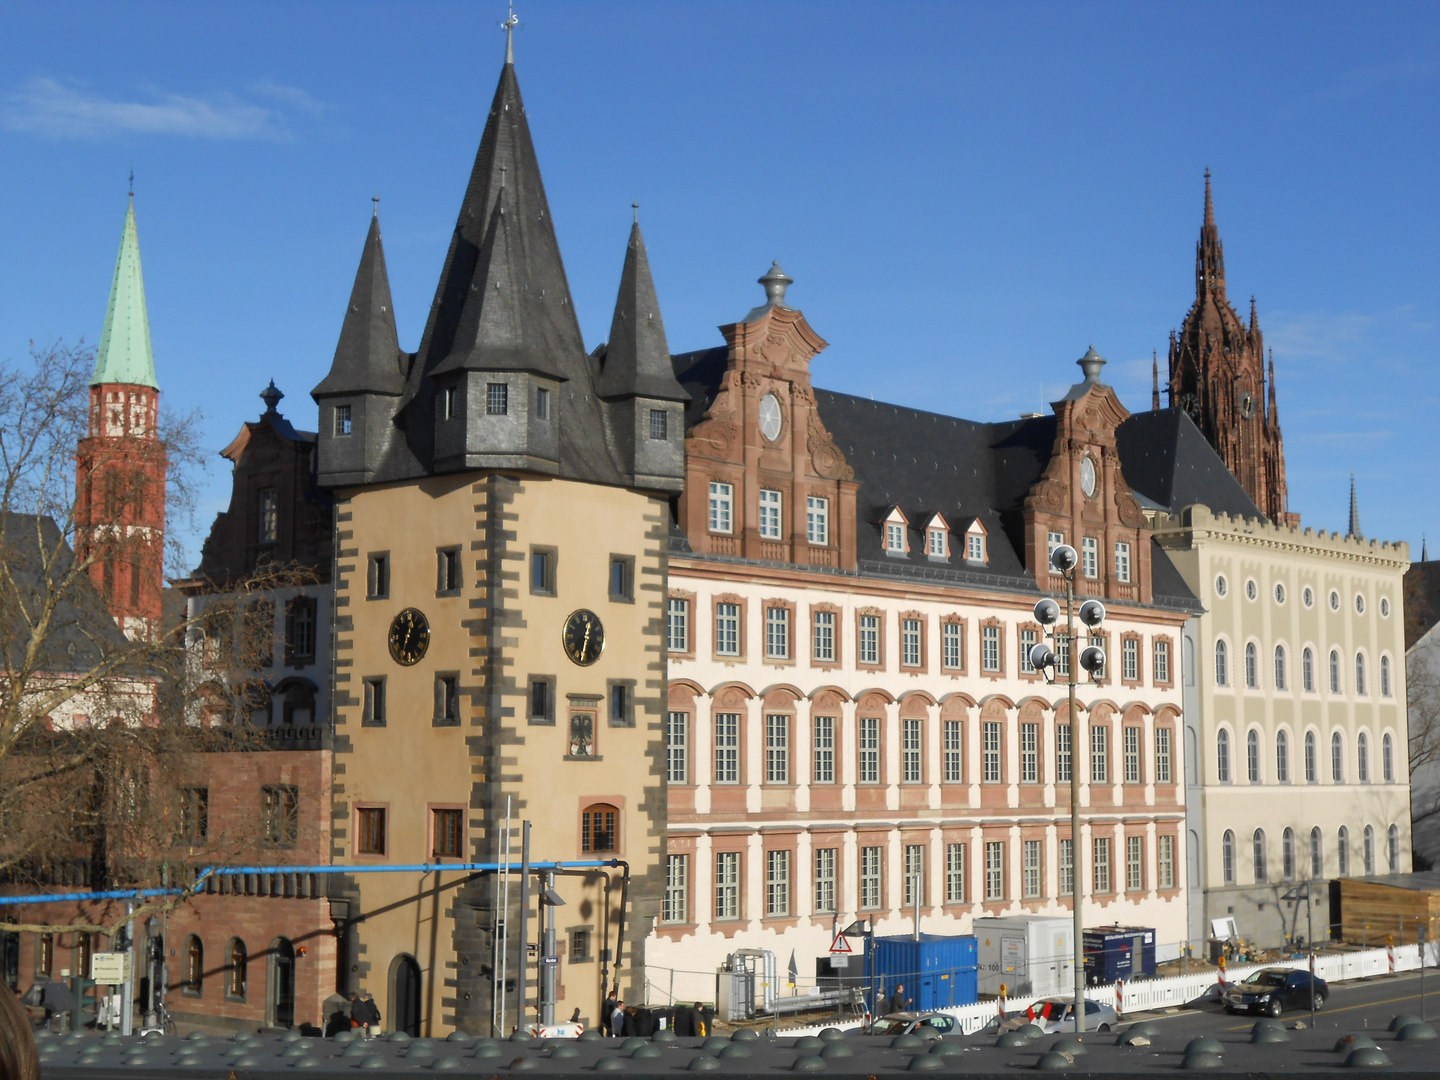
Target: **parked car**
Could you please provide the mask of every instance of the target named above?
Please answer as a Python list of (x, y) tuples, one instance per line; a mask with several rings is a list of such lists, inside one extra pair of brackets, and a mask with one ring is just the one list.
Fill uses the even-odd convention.
[[(1242, 981), (1227, 984), (1223, 993), (1222, 1001), (1227, 1012), (1257, 1012), (1278, 1017), (1284, 1008), (1309, 1009), (1311, 1000), (1311, 976), (1308, 971), (1276, 967), (1258, 970)], [(1316, 1009), (1322, 1007), (1328, 993), (1328, 982), (1318, 977), (1314, 977), (1314, 1000)]]
[(877, 1035), (893, 1035), (913, 1033), (930, 1038), (937, 1038), (961, 1030), (955, 1017), (942, 1013), (905, 1011), (888, 1014), (875, 1020), (870, 1033)]
[[(1056, 997), (1037, 1001), (1025, 1012), (1031, 1021), (1041, 1027), (1047, 1033), (1074, 1031), (1073, 999)], [(1085, 1002), (1084, 1030), (1090, 1032), (1107, 1032), (1112, 1030), (1118, 1021), (1118, 1014), (1113, 1007), (1087, 998)]]

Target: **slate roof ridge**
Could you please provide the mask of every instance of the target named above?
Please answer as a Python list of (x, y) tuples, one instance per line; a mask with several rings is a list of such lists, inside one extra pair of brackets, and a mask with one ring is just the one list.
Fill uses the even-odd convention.
[(691, 398), (676, 379), (642, 233), (637, 218), (631, 229), (602, 370), (597, 383), (597, 392), (603, 397), (639, 396), (671, 401), (687, 401)]
[(371, 219), (331, 367), (325, 378), (311, 392), (312, 396), (369, 393), (397, 395), (404, 390), (403, 354), (399, 346), (391, 293), (377, 212)]

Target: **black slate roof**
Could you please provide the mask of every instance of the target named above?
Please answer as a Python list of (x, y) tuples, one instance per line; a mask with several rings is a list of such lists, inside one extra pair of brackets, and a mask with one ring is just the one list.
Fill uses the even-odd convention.
[(1117, 443), (1125, 479), (1132, 489), (1165, 510), (1177, 513), (1188, 505), (1203, 504), (1213, 511), (1254, 518), (1265, 517), (1216, 453), (1209, 442), (1182, 408), (1170, 408), (1133, 414), (1117, 429)]
[(686, 401), (688, 396), (676, 379), (669, 352), (662, 319), (642, 235), (637, 221), (632, 226), (608, 343), (603, 354), (603, 368), (598, 381), (598, 392), (605, 397), (640, 396), (670, 401)]
[(330, 372), (311, 393), (317, 395), (372, 393), (398, 395), (404, 388), (409, 357), (400, 351), (377, 213), (372, 217)]

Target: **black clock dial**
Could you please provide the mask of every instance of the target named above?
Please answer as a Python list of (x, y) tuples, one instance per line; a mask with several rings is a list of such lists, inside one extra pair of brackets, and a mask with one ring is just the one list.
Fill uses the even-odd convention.
[(425, 656), (430, 640), (430, 628), (425, 615), (417, 609), (407, 608), (396, 615), (390, 625), (388, 637), (389, 650), (394, 660), (401, 665), (410, 666), (419, 662)]
[(598, 616), (586, 609), (578, 609), (567, 618), (562, 631), (562, 643), (567, 656), (577, 665), (588, 666), (597, 660), (604, 648), (604, 628)]
[(1240, 405), (1240, 410), (1242, 418), (1248, 420), (1253, 415), (1254, 407), (1254, 400), (1252, 395), (1248, 391), (1241, 394)]
[(1198, 417), (1198, 402), (1196, 396), (1191, 393), (1186, 393), (1181, 395), (1180, 400), (1180, 404), (1183, 410), (1193, 418)]

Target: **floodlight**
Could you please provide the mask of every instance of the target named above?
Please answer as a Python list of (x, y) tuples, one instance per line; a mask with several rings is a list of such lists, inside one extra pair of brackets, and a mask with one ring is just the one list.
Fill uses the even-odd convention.
[(1095, 627), (1101, 624), (1106, 616), (1106, 610), (1103, 604), (1097, 600), (1091, 599), (1084, 601), (1079, 610), (1078, 615), (1082, 623), (1089, 627)]
[(1053, 568), (1063, 574), (1069, 572), (1076, 566), (1078, 559), (1077, 553), (1073, 547), (1067, 544), (1060, 544), (1050, 554), (1050, 561)]
[(1052, 625), (1057, 622), (1060, 612), (1059, 604), (1054, 600), (1047, 597), (1037, 602), (1034, 608), (1034, 618), (1041, 624), (1047, 626)]
[(1043, 643), (1037, 643), (1029, 650), (1029, 658), (1031, 665), (1038, 671), (1042, 671), (1056, 663), (1056, 658), (1053, 652)]
[(1103, 670), (1106, 660), (1104, 650), (1097, 646), (1091, 645), (1082, 650), (1079, 659), (1082, 669), (1092, 674), (1098, 674)]

